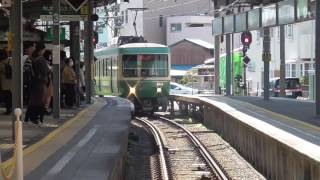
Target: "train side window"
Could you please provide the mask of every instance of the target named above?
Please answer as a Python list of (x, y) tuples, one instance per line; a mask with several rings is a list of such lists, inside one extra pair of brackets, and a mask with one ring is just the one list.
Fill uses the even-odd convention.
[(124, 77), (136, 77), (138, 76), (137, 65), (138, 67), (137, 55), (123, 55), (123, 59), (122, 57), (123, 62), (122, 65), (123, 63), (122, 72)]
[(103, 61), (102, 69), (102, 73), (104, 77), (105, 75), (105, 60), (107, 59), (103, 59), (102, 63)]

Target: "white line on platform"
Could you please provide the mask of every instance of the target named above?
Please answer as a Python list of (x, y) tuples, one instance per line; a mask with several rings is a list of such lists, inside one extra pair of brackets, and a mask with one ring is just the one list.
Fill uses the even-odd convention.
[(71, 160), (82, 147), (89, 142), (89, 141), (94, 135), (98, 129), (98, 126), (94, 126), (94, 127), (90, 129), (90, 130), (86, 135), (86, 136), (81, 139), (76, 146), (75, 146), (56, 163), (49, 171), (41, 180), (46, 180), (55, 175), (59, 173)]
[(246, 110), (252, 113), (265, 119), (271, 120), (272, 122), (283, 126), (296, 131), (300, 133), (311, 137), (315, 139), (319, 140), (319, 137), (311, 134), (307, 132), (301, 130), (293, 127), (292, 126), (288, 126), (287, 124), (282, 123), (278, 121), (276, 121), (272, 119), (260, 114), (255, 112), (248, 109)]

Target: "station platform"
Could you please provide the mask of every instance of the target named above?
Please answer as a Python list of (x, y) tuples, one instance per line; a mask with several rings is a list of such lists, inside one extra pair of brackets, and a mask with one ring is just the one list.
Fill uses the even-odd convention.
[[(25, 134), (35, 134), (31, 137), (33, 143), (25, 144), (29, 141), (24, 141), (24, 179), (30, 180), (39, 179), (47, 180), (48, 179), (98, 179), (113, 179), (122, 175), (123, 159), (126, 155), (127, 147), (127, 140), (131, 117), (130, 103), (123, 99), (116, 97), (107, 97), (103, 98), (95, 98), (95, 103), (76, 112), (61, 113), (70, 117), (55, 123), (56, 127), (52, 130), (46, 130), (46, 125), (43, 127), (30, 127), (30, 133), (24, 126), (24, 137), (27, 138)], [(46, 120), (48, 128), (54, 125), (54, 121)], [(10, 163), (11, 159), (4, 162), (5, 168)]]
[(297, 100), (286, 98), (272, 98), (266, 102), (262, 97), (239, 96), (206, 96), (205, 98), (217, 101), (222, 102), (234, 108), (239, 111), (261, 120), (276, 127), (291, 133), (316, 145), (320, 145), (320, 117), (316, 117), (315, 114), (314, 103), (312, 102)]
[(279, 98), (273, 98), (269, 101), (265, 101), (261, 98), (255, 97), (240, 97), (215, 95), (213, 96), (171, 95), (171, 101), (176, 101), (179, 106), (180, 112), (184, 114), (189, 113), (197, 114), (202, 113), (203, 123), (208, 128), (213, 130), (219, 134), (262, 174), (268, 179), (320, 179), (320, 135), (319, 118), (315, 116), (313, 102), (305, 102), (296, 100)]

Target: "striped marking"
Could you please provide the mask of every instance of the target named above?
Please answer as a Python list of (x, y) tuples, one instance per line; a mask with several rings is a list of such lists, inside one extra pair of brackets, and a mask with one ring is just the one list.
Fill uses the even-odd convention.
[(72, 159), (84, 145), (86, 145), (95, 134), (97, 131), (99, 127), (97, 126), (92, 127), (90, 130), (86, 135), (86, 136), (81, 139), (78, 143), (77, 145), (76, 145), (63, 156), (49, 171), (46, 175), (46, 176), (41, 179), (43, 180), (50, 179), (50, 177), (57, 175)]

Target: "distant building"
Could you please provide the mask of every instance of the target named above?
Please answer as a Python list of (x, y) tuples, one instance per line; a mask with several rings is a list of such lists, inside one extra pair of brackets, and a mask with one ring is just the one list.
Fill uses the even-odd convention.
[(167, 19), (172, 16), (206, 16), (213, 15), (214, 5), (213, 0), (168, 0), (164, 1), (154, 0), (152, 1), (148, 0), (144, 0), (143, 7), (148, 8), (143, 14), (143, 32), (145, 39), (150, 42), (164, 44), (170, 44), (167, 41)]
[(208, 42), (212, 43), (214, 39), (212, 35), (212, 23), (213, 17), (209, 16), (174, 16), (172, 17), (168, 17), (166, 27), (167, 25), (166, 41), (168, 46), (172, 45), (173, 44), (186, 38), (199, 39)]
[(136, 18), (136, 25), (137, 35), (139, 36), (143, 36), (143, 10), (138, 10), (137, 13), (137, 17), (135, 18), (136, 14), (136, 13), (133, 8), (143, 8), (143, 0), (132, 0), (128, 2), (121, 2), (120, 5), (120, 10), (119, 15), (121, 19), (122, 23), (122, 25), (120, 29), (120, 36), (135, 36), (135, 30), (133, 25), (134, 21)]
[[(170, 47), (171, 55), (171, 70), (172, 68), (171, 75), (173, 80), (178, 81), (180, 80), (185, 73), (189, 70), (193, 67), (203, 63), (204, 61), (213, 57), (214, 45), (212, 44), (199, 39), (184, 39), (180, 41), (173, 44), (168, 47)], [(184, 70), (186, 72), (184, 73), (183, 72)]]

